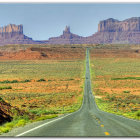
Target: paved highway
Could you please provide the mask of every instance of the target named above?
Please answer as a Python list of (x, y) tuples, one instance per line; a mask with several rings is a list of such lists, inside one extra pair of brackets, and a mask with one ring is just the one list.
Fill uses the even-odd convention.
[(22, 128), (18, 128), (14, 130), (9, 133), (5, 134), (5, 136), (10, 136), (23, 137), (27, 136), (27, 137), (31, 136), (35, 137), (36, 136), (44, 136), (42, 137), (51, 136), (87, 136), (104, 136), (102, 137), (109, 136), (140, 136), (140, 121), (133, 120), (120, 116), (104, 112), (98, 109), (95, 102), (94, 97), (92, 93), (91, 86), (90, 74), (89, 55), (89, 49), (87, 49), (86, 60), (86, 68), (85, 83), (84, 94), (83, 103), (80, 109), (77, 111), (73, 113), (66, 115), (50, 120), (43, 121), (34, 123), (35, 124), (30, 124)]

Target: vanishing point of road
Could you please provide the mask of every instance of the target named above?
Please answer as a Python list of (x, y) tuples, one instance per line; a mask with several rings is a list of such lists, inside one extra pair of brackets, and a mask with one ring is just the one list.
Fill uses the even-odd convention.
[(27, 125), (21, 128), (17, 128), (8, 133), (3, 135), (4, 136), (28, 137), (47, 137), (45, 136), (61, 137), (66, 136), (64, 137), (72, 136), (76, 137), (83, 136), (87, 137), (88, 136), (136, 136), (140, 136), (140, 121), (130, 119), (120, 116), (105, 112), (99, 110), (95, 102), (91, 87), (90, 71), (89, 56), (89, 50), (87, 47), (86, 60), (86, 67), (85, 84), (83, 102), (81, 108), (77, 111), (73, 113), (49, 120), (42, 121)]

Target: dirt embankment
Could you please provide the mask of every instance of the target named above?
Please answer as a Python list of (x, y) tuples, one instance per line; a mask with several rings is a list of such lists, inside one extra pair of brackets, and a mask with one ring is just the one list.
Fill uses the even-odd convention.
[(80, 58), (84, 59), (85, 55), (85, 48), (74, 48), (70, 47), (66, 48), (62, 47), (52, 47), (48, 48), (44, 47), (37, 48), (39, 47), (30, 47), (28, 48), (23, 50), (13, 51), (9, 51), (3, 50), (5, 51), (0, 51), (0, 60), (31, 60), (48, 59), (58, 59), (56, 60), (63, 59), (82, 59)]
[[(0, 124), (2, 124), (6, 122), (10, 122), (16, 114), (16, 116), (20, 116), (27, 115), (27, 114), (24, 110), (20, 110), (16, 107), (11, 106), (10, 104), (6, 102), (0, 97)], [(32, 117), (33, 119), (33, 116), (29, 114), (28, 113), (29, 117)]]
[(11, 109), (11, 105), (7, 103), (1, 98), (0, 99), (0, 124), (1, 124), (7, 121), (11, 121), (12, 120), (12, 116), (11, 118), (12, 114)]
[(112, 49), (108, 49), (104, 48), (105, 49), (100, 48), (102, 49), (92, 49), (91, 52), (91, 57), (101, 57), (105, 58), (114, 57), (119, 57), (119, 58), (123, 57), (124, 59), (124, 57), (135, 58), (140, 58), (140, 49), (114, 49), (116, 48)]

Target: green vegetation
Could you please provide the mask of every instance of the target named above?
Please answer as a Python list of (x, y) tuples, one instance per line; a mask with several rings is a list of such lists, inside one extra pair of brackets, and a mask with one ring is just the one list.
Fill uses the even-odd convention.
[(139, 96), (140, 86), (139, 88), (140, 82), (140, 70), (139, 72), (140, 63), (139, 58), (134, 58), (113, 56), (111, 53), (109, 57), (91, 57), (91, 63), (90, 61), (91, 67), (91, 71), (93, 84), (93, 89), (98, 107), (102, 110), (107, 112), (114, 113), (120, 115), (122, 115), (129, 118), (136, 119), (140, 119), (139, 114), (140, 94)]
[(12, 128), (23, 126), (27, 123), (31, 122), (30, 121), (28, 116), (15, 116), (12, 122), (5, 123), (3, 126), (0, 126), (0, 134), (9, 132)]
[(0, 102), (3, 102), (4, 101), (0, 96)]
[(16, 80), (8, 81), (10, 80), (3, 80), (5, 81), (0, 81), (0, 83), (18, 83), (20, 81)]
[(23, 81), (21, 81), (22, 83), (31, 82), (31, 80), (27, 79)]
[(123, 91), (123, 93), (130, 93), (130, 91)]
[(137, 119), (140, 119), (140, 110), (136, 112), (135, 115)]
[(51, 115), (45, 116), (42, 116), (36, 119), (36, 121), (46, 120), (47, 119), (51, 119), (59, 116), (55, 114)]
[(123, 77), (121, 78), (111, 78), (111, 80), (140, 80), (140, 77)]
[(1, 79), (0, 83), (1, 87), (7, 87), (11, 85), (12, 89), (6, 91), (2, 90), (0, 96), (1, 96), (0, 100), (4, 100), (11, 104), (11, 106), (15, 106), (21, 110), (26, 110), (26, 112), (34, 116), (34, 118), (29, 118), (29, 116), (17, 116), (17, 112), (13, 112), (14, 116), (12, 121), (4, 124), (0, 128), (0, 133), (4, 133), (8, 132), (13, 128), (23, 126), (27, 123), (31, 122), (44, 120), (53, 118), (66, 113), (70, 113), (78, 110), (81, 106), (83, 98), (83, 93), (85, 74), (85, 69), (83, 66), (86, 61), (76, 59), (74, 60), (67, 60), (63, 61), (59, 60), (60, 61), (54, 60), (39, 60), (17, 61), (0, 61), (0, 79)]
[(32, 81), (27, 79), (22, 81), (14, 80), (10, 81), (8, 80), (0, 81), (1, 85), (2, 84), (8, 83), (6, 84), (11, 83), (23, 83), (30, 82)]
[[(138, 116), (137, 118), (137, 113), (133, 111), (133, 112), (128, 110), (127, 112), (127, 110), (121, 111), (123, 110), (119, 110), (120, 104), (118, 103), (119, 104), (115, 106), (111, 104), (113, 103), (111, 102), (106, 102), (106, 101), (102, 99), (97, 99), (96, 97), (96, 101), (95, 99), (97, 106), (98, 104), (98, 107), (99, 109), (104, 111), (107, 112), (119, 115), (122, 115), (129, 118), (134, 119), (140, 119)], [(125, 102), (124, 105), (125, 107)]]
[(53, 110), (49, 110), (41, 109), (34, 109), (29, 111), (32, 112), (30, 113), (37, 115), (37, 116), (44, 115), (53, 114), (57, 114), (59, 113)]
[(8, 89), (12, 89), (12, 87), (10, 86), (3, 86), (5, 87), (0, 87), (0, 90)]
[(46, 80), (42, 78), (38, 80), (36, 81), (38, 82), (46, 81)]
[(16, 80), (11, 81), (6, 79), (15, 79), (15, 76), (18, 80), (18, 78), (23, 79), (42, 79), (42, 77), (45, 78), (50, 79), (57, 78), (61, 78), (63, 79), (64, 77), (68, 79), (73, 79), (73, 77), (80, 77), (81, 73), (80, 74), (81, 68), (82, 63), (83, 65), (83, 61), (79, 60), (66, 61), (44, 60), (34, 60), (36, 61), (31, 60), (28, 60), (24, 61), (0, 61), (0, 79), (5, 79), (4, 81), (0, 81), (0, 83), (17, 83), (20, 81)]

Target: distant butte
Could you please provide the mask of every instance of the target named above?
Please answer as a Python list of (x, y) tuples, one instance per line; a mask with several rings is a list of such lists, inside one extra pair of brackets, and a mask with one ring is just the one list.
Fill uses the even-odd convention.
[(32, 40), (32, 38), (30, 38), (24, 35), (23, 32), (23, 25), (20, 25), (10, 24), (4, 27), (1, 27), (0, 30), (0, 45), (13, 44), (35, 44), (40, 43), (40, 42)]
[(109, 43), (118, 44), (140, 44), (140, 17), (133, 17), (125, 20), (121, 21), (120, 21), (116, 19), (110, 18), (106, 20), (100, 21), (98, 25), (98, 31), (94, 34), (90, 36), (86, 37), (84, 37), (71, 33), (70, 28), (69, 26), (66, 26), (62, 34), (63, 35), (61, 35), (57, 37), (52, 37), (47, 40), (43, 41), (36, 41), (31, 38), (28, 37), (23, 34), (23, 25), (20, 25), (10, 24), (4, 27), (0, 28), (0, 45), (11, 44), (56, 44), (111, 44)]
[(79, 36), (70, 32), (70, 27), (68, 26), (66, 26), (64, 32), (63, 30), (63, 34), (57, 37), (55, 37), (49, 38), (48, 43), (49, 44), (81, 44), (81, 40), (85, 38), (81, 36)]
[(98, 43), (104, 43), (104, 44), (108, 43), (129, 44), (139, 44), (140, 42), (140, 17), (134, 17), (132, 18), (131, 18), (121, 21), (112, 18), (105, 20), (101, 21), (98, 25), (98, 32), (89, 37), (89, 39), (91, 42)]
[(90, 36), (86, 37), (79, 36), (71, 33), (70, 31), (70, 27), (66, 26), (65, 30), (64, 30), (62, 35), (58, 37), (56, 37), (48, 38), (50, 39), (46, 42), (49, 44), (140, 44), (140, 17), (133, 17), (122, 21), (120, 21), (116, 19), (110, 18), (106, 20), (100, 21), (98, 25), (98, 31), (94, 34)]

